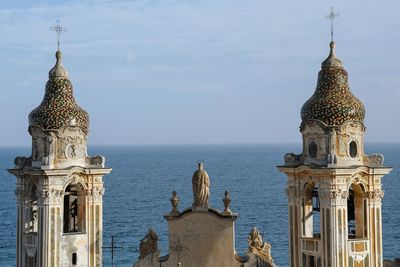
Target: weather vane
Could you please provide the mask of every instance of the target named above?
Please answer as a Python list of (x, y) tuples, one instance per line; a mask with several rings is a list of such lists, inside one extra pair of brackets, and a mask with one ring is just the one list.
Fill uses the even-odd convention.
[(52, 27), (50, 27), (50, 30), (55, 31), (57, 34), (57, 45), (59, 51), (60, 49), (60, 40), (61, 34), (62, 32), (66, 32), (67, 30), (67, 28), (61, 26), (61, 24), (60, 20), (57, 20), (56, 22), (56, 26)]
[(326, 19), (329, 19), (331, 22), (331, 40), (333, 43), (334, 27), (334, 19), (339, 16), (339, 13), (335, 13), (334, 8), (335, 7), (331, 7), (329, 15), (326, 15)]

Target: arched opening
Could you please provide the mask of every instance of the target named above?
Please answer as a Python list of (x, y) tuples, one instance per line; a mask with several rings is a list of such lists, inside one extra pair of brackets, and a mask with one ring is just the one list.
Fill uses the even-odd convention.
[(38, 212), (39, 212), (38, 208), (38, 204), (37, 189), (35, 184), (32, 184), (29, 195), (29, 202), (28, 215), (27, 228), (27, 232), (34, 232), (36, 233), (38, 229)]
[(354, 158), (358, 155), (357, 144), (355, 141), (351, 141), (349, 145), (349, 153), (352, 158)]
[(348, 238), (362, 238), (366, 236), (367, 222), (367, 208), (366, 202), (365, 191), (362, 185), (352, 184), (349, 188), (349, 194), (347, 202), (347, 220)]
[(25, 236), (26, 244), (25, 242), (26, 250), (26, 267), (32, 267), (37, 266), (37, 254), (36, 249), (31, 249), (36, 246), (38, 229), (39, 213), (37, 190), (36, 186), (33, 182), (28, 185), (27, 199), (25, 203), (26, 207), (25, 211), (26, 213), (25, 222), (24, 227), (25, 225)]
[(79, 184), (72, 184), (67, 186), (64, 193), (63, 226), (63, 233), (68, 233), (85, 232), (85, 208), (86, 204), (84, 192), (83, 187)]
[(308, 153), (309, 151), (309, 155), (311, 158), (315, 158), (317, 157), (318, 149), (317, 144), (313, 141), (312, 140), (309, 144), (309, 149)]
[(320, 207), (319, 190), (318, 186), (314, 183), (308, 183), (304, 186), (303, 195), (302, 207), (303, 211), (303, 237), (310, 237), (319, 238), (321, 229), (320, 228), (321, 221), (320, 218)]

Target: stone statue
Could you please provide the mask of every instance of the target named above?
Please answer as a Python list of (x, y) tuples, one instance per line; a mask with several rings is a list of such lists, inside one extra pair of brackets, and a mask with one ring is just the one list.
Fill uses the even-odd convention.
[(157, 246), (158, 237), (155, 231), (151, 228), (149, 228), (149, 230), (145, 237), (140, 241), (140, 245), (139, 246), (140, 250), (140, 254), (139, 259), (144, 259), (147, 255), (156, 253), (157, 251), (158, 253), (158, 244)]
[(261, 234), (258, 231), (255, 226), (250, 233), (248, 238), (249, 252), (257, 256), (263, 261), (270, 264), (270, 265), (275, 266), (273, 262), (272, 256), (270, 255), (271, 245), (266, 242), (265, 244), (262, 240)]
[(192, 183), (194, 199), (193, 207), (203, 207), (208, 208), (208, 204), (210, 193), (209, 189), (210, 185), (210, 180), (208, 175), (204, 169), (204, 164), (205, 163), (201, 162), (198, 165), (198, 169), (193, 175), (192, 179)]

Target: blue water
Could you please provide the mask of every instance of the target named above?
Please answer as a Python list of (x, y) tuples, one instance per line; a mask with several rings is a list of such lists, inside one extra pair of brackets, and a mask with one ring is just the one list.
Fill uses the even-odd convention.
[[(244, 253), (247, 247), (247, 235), (253, 226), (257, 226), (264, 235), (264, 239), (272, 244), (272, 255), (278, 266), (288, 266), (287, 233), (287, 200), (284, 192), (286, 177), (274, 167), (282, 163), (283, 155), (287, 152), (300, 152), (300, 145), (224, 145), (188, 146), (138, 146), (116, 147), (91, 147), (90, 155), (101, 154), (106, 156), (106, 164), (114, 170), (104, 178), (106, 191), (104, 199), (104, 246), (109, 246), (114, 234), (117, 248), (115, 254), (115, 266), (130, 266), (137, 259), (139, 242), (150, 226), (157, 230), (162, 255), (167, 253), (167, 225), (162, 215), (168, 213), (171, 208), (169, 200), (172, 191), (176, 190), (181, 200), (180, 209), (192, 205), (191, 177), (196, 168), (196, 161), (204, 159), (206, 168), (211, 180), (211, 206), (223, 209), (222, 199), (225, 190), (230, 191), (232, 200), (231, 207), (233, 211), (239, 212), (240, 216), (236, 222), (236, 248), (239, 253)], [(400, 144), (390, 145), (372, 144), (367, 146), (367, 153), (382, 153), (385, 157), (385, 165), (394, 167), (393, 172), (383, 178), (385, 193), (382, 211), (384, 258), (400, 257), (400, 156)], [(29, 155), (30, 148), (0, 148), (0, 232), (1, 236), (0, 249), (0, 266), (15, 266), (15, 178), (4, 170), (13, 166), (12, 162), (16, 155)], [(104, 249), (103, 258), (105, 266), (111, 266), (111, 255), (109, 249)]]

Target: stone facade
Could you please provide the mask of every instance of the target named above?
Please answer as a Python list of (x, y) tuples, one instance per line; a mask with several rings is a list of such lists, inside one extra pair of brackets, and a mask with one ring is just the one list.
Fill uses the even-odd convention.
[(88, 114), (77, 105), (73, 96), (72, 85), (68, 78), (68, 74), (61, 63), (61, 51), (56, 51), (57, 63), (49, 73), (49, 80), (46, 86), (46, 94), (40, 106), (29, 114), (29, 132), (32, 137), (32, 153), (30, 157), (16, 157), (15, 162), (15, 167), (8, 171), (17, 177), (16, 191), (17, 201), (17, 267), (52, 266), (102, 266), (102, 197), (104, 193), (103, 176), (112, 170), (105, 167), (105, 159), (101, 156), (88, 157), (87, 152)]
[(249, 236), (249, 249), (245, 256), (239, 256), (235, 250), (235, 236), (234, 223), (239, 215), (232, 212), (229, 207), (231, 200), (228, 192), (226, 192), (223, 201), (225, 207), (223, 212), (210, 207), (208, 201), (210, 180), (201, 162), (199, 168), (194, 174), (192, 180), (194, 199), (193, 206), (181, 212), (178, 209), (179, 198), (174, 190), (171, 200), (172, 208), (170, 213), (164, 216), (168, 223), (169, 253), (164, 256), (160, 256), (157, 246), (157, 239), (154, 230), (149, 230), (149, 232), (141, 242), (139, 259), (134, 265), (134, 267), (174, 267), (178, 266), (203, 267), (232, 267), (275, 266), (270, 253), (270, 244), (263, 242), (260, 234), (254, 227)]
[(383, 155), (365, 155), (364, 150), (364, 118), (365, 110), (363, 104), (350, 92), (347, 74), (341, 62), (335, 55), (335, 45), (332, 41), (330, 55), (322, 64), (315, 93), (304, 105), (301, 112), (302, 122), (300, 129), (303, 139), (303, 151), (299, 156), (291, 153), (285, 155), (285, 164), (277, 168), (288, 175), (287, 188), (289, 211), (289, 248), (290, 266), (297, 267), (322, 266), (326, 267), (357, 266), (383, 267), (381, 205), (384, 194), (381, 180), (384, 175), (390, 173), (391, 169), (383, 166)]

